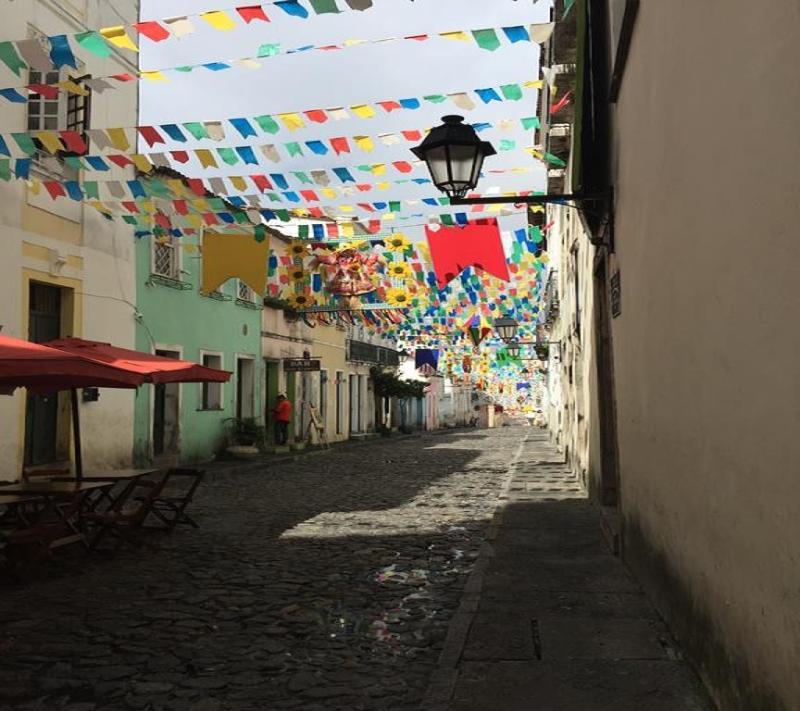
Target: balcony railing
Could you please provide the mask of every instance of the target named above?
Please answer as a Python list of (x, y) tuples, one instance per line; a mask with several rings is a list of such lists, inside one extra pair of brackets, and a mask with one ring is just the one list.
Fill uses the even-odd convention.
[(347, 360), (353, 362), (359, 362), (390, 366), (400, 366), (400, 356), (398, 351), (369, 343), (353, 340), (347, 340)]

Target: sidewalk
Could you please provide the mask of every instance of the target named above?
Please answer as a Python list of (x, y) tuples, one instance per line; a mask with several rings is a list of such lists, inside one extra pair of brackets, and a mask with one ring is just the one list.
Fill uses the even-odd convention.
[(548, 443), (546, 434), (532, 430), (518, 450), (485, 547), (466, 586), (458, 614), (451, 624), (439, 664), (422, 708), (426, 711), (700, 711), (713, 709), (693, 671), (683, 662), (674, 641), (634, 579), (604, 543), (597, 510), (590, 506), (582, 489)]

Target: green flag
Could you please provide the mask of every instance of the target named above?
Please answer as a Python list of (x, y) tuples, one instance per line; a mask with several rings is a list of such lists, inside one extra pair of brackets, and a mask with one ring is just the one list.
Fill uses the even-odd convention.
[(112, 48), (102, 35), (95, 31), (88, 31), (76, 35), (76, 39), (78, 43), (82, 48), (98, 57), (105, 58), (110, 57), (113, 53)]
[(92, 199), (99, 200), (99, 189), (98, 182), (94, 181), (85, 181), (83, 185), (84, 192), (87, 198)]
[(265, 43), (259, 48), (257, 56), (260, 57), (271, 57), (280, 54), (280, 43)]
[(431, 103), (438, 104), (442, 103), (448, 98), (444, 95), (429, 95), (422, 97), (427, 101)]
[(303, 156), (303, 153), (300, 144), (296, 142), (285, 143), (285, 147), (290, 157)]
[(508, 84), (500, 87), (501, 91), (503, 95), (506, 100), (511, 100), (515, 101), (520, 100), (523, 96), (522, 88), (517, 84)]
[(255, 117), (255, 120), (265, 133), (274, 134), (280, 130), (279, 126), (272, 116), (265, 115)]
[(558, 167), (566, 167), (566, 163), (560, 158), (550, 153), (545, 152), (544, 154), (545, 160), (549, 163)]
[(392, 212), (399, 212), (401, 209), (401, 202), (399, 201), (390, 201), (389, 204), (389, 211)]
[(265, 225), (261, 224), (254, 226), (254, 237), (256, 242), (261, 242), (265, 241), (267, 234), (267, 229)]
[(293, 174), (301, 184), (313, 184), (313, 182), (307, 173), (301, 171), (292, 172)]
[(0, 161), (0, 180), (7, 182), (11, 180), (10, 159), (4, 159)]
[(309, 0), (310, 3), (313, 9), (316, 14), (339, 13), (340, 11), (336, 4), (335, 0)]
[(540, 121), (538, 117), (526, 117), (521, 119), (522, 126), (524, 130), (536, 129), (540, 128)]
[(27, 68), (27, 64), (23, 61), (17, 52), (13, 43), (8, 41), (0, 42), (0, 60), (8, 66), (15, 75), (19, 76), (21, 70)]
[(194, 138), (199, 140), (204, 139), (209, 137), (207, 130), (203, 124), (199, 122), (191, 122), (187, 123), (184, 123), (183, 126)]
[(235, 150), (231, 148), (227, 147), (217, 148), (217, 152), (220, 158), (228, 165), (236, 165), (239, 161), (239, 157)]
[(507, 139), (503, 139), (499, 141), (499, 151), (508, 151), (516, 149), (516, 141)]
[(29, 156), (31, 156), (37, 153), (38, 149), (31, 136), (25, 133), (12, 133), (12, 137), (22, 152)]
[(472, 34), (479, 47), (490, 51), (494, 51), (500, 47), (500, 41), (494, 29), (483, 29), (472, 31)]

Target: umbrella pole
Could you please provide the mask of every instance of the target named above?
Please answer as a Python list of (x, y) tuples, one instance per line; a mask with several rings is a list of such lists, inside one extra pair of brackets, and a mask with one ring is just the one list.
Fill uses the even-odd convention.
[(83, 477), (83, 467), (81, 443), (80, 423), (77, 388), (71, 388), (71, 403), (74, 446), (75, 474), (77, 484), (81, 484)]

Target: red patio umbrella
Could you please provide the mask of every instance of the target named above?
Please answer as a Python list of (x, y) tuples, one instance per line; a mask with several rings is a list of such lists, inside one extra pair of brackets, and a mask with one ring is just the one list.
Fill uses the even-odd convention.
[(47, 342), (47, 346), (105, 365), (145, 378), (143, 382), (156, 384), (186, 382), (227, 382), (230, 378), (230, 372), (208, 368), (189, 361), (179, 360), (119, 347), (106, 343), (73, 338), (68, 338)]
[(142, 375), (107, 365), (70, 353), (28, 341), (0, 335), (0, 389), (10, 391), (18, 387), (27, 387), (31, 392), (43, 393), (70, 389), (71, 396), (76, 478), (79, 482), (83, 473), (77, 389), (87, 387), (135, 388), (145, 381)]

